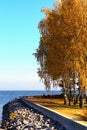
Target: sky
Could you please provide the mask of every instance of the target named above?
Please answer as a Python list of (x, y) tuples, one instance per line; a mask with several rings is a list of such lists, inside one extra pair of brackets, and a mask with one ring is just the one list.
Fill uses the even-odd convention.
[(32, 55), (38, 47), (39, 45), (40, 34), (38, 28), (38, 24), (40, 21), (40, 20), (44, 18), (44, 14), (41, 11), (42, 8), (47, 7), (53, 8), (53, 6), (54, 0), (0, 0), (0, 90), (43, 90), (46, 88), (45, 87), (41, 82), (39, 76), (38, 78), (37, 69), (38, 67), (37, 62), (34, 56)]

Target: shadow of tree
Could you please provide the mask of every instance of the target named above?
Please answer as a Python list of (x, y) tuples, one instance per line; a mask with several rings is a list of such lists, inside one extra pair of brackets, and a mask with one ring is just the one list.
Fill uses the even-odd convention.
[(87, 118), (86, 117), (79, 114), (74, 114), (78, 119), (78, 121), (87, 121)]

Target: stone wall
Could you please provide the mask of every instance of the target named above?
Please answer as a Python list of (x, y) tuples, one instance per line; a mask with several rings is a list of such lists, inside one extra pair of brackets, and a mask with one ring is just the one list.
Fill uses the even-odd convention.
[(45, 115), (39, 111), (38, 112), (38, 108), (37, 110), (31, 107), (31, 105), (26, 102), (26, 101), (18, 99), (14, 99), (16, 100), (13, 100), (9, 102), (3, 106), (3, 111), (2, 115), (3, 113), (2, 120), (2, 128), (4, 128), (6, 130), (26, 130), (24, 129), (29, 130), (66, 130), (65, 127), (63, 127), (60, 123), (55, 121), (50, 118), (49, 118)]

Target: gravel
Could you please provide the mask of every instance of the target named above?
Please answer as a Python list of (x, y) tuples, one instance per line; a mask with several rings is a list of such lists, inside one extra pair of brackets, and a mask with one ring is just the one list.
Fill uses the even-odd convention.
[(66, 129), (62, 126), (61, 125), (60, 123), (56, 122), (51, 119), (50, 119), (41, 113), (30, 107), (28, 107), (19, 100), (21, 99), (16, 99), (12, 101), (3, 106), (2, 124), (2, 128), (4, 128), (6, 130), (64, 130)]

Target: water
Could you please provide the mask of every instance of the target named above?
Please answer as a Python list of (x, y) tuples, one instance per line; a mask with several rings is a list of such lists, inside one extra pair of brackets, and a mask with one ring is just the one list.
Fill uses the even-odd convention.
[(46, 94), (44, 95), (55, 94), (59, 94), (62, 92), (58, 91), (0, 91), (0, 122), (2, 118), (2, 111), (3, 105), (4, 105), (10, 101), (16, 98), (18, 98), (22, 96), (32, 96), (41, 95)]

